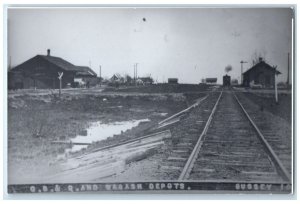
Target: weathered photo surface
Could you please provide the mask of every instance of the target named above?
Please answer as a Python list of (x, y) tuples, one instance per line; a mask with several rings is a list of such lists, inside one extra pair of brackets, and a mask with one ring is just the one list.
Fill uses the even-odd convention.
[(7, 62), (7, 114), (7, 193), (94, 192), (138, 192), (257, 193), (292, 193), (293, 185), (293, 128), (292, 102), (293, 98), (293, 27), (294, 11), (292, 7), (278, 8), (143, 8), (139, 7), (115, 8), (36, 8), (8, 7), (7, 12), (7, 33), (8, 39)]

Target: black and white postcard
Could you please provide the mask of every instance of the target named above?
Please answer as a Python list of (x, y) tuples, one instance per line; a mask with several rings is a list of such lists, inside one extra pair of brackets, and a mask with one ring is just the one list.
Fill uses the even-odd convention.
[(7, 159), (7, 190), (8, 194), (29, 193), (104, 193), (137, 193), (227, 193), (293, 194), (293, 149), (294, 37), (294, 6), (260, 7), (200, 7), (141, 7), (130, 6), (124, 7), (17, 7), (12, 5), (7, 7), (7, 68), (7, 133), (6, 137)]

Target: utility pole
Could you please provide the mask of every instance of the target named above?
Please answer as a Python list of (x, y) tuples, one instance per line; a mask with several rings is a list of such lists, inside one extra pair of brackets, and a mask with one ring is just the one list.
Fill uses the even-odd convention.
[(11, 66), (11, 55), (9, 58), (9, 71), (12, 67)]
[(135, 86), (137, 86), (137, 77), (138, 79), (137, 74), (137, 67), (138, 63), (135, 63), (134, 66), (134, 71), (135, 77), (134, 75)]
[(137, 86), (137, 62), (135, 65), (135, 78), (136, 78), (135, 82), (135, 86)]
[(133, 79), (135, 85), (136, 83), (136, 66), (135, 68), (136, 64), (134, 64), (134, 74)]
[(275, 70), (274, 81), (275, 85), (274, 83), (275, 91), (275, 100), (277, 105), (278, 101), (278, 95), (277, 86), (277, 82), (276, 77), (277, 79), (277, 73), (275, 72), (277, 72), (276, 68), (278, 67), (276, 65), (274, 68)]
[(37, 71), (37, 67), (39, 67), (39, 63), (37, 60), (37, 63), (35, 67), (34, 68), (34, 89), (35, 91), (37, 87), (36, 86), (36, 81)]
[(289, 85), (289, 71), (290, 73), (289, 68), (289, 63), (290, 59), (289, 61), (290, 56), (289, 58), (290, 53), (288, 53), (288, 66), (287, 79), (287, 85)]
[(138, 78), (138, 63), (136, 63), (136, 78)]
[(100, 78), (100, 88), (101, 86), (102, 81), (101, 70), (101, 65), (99, 66), (100, 68), (100, 76), (99, 74)]
[(245, 63), (249, 63), (247, 62), (242, 60), (240, 63), (241, 63), (241, 86), (243, 83), (243, 64)]

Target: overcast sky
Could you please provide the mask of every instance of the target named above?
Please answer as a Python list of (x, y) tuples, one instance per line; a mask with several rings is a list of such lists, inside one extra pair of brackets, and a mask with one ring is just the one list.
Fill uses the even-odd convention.
[(76, 65), (90, 66), (98, 74), (100, 64), (102, 68), (102, 76), (110, 77), (115, 73), (128, 74), (133, 75), (133, 64), (138, 62), (138, 76), (150, 75), (160, 82), (170, 77), (177, 77), (181, 83), (199, 83), (203, 77), (218, 77), (218, 82), (222, 84), (222, 77), (225, 73), (224, 68), (230, 64), (233, 68), (229, 75), (240, 80), (241, 67), (240, 60), (248, 61), (250, 63), (244, 65), (244, 70), (251, 67), (254, 53), (261, 54), (270, 65), (277, 65), (282, 74), (278, 79), (285, 82), (287, 77), (288, 52), (291, 52), (291, 26), (292, 10), (280, 8), (265, 9), (259, 8), (252, 9), (168, 8), (83, 8), (59, 9), (9, 9), (8, 14), (9, 23), (8, 34), (9, 38), (8, 47), (8, 56), (11, 56), (11, 64), (15, 66), (38, 54), (46, 54), (46, 49), (51, 49), (51, 55), (60, 57)]

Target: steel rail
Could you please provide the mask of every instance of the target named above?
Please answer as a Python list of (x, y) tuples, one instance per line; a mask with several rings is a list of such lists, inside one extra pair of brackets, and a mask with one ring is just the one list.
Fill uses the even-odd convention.
[(210, 115), (202, 132), (192, 152), (181, 173), (178, 179), (180, 181), (185, 180), (188, 178), (191, 171), (195, 162), (199, 152), (202, 145), (202, 140), (203, 138), (206, 134), (209, 126), (212, 120), (212, 118), (216, 110), (216, 108), (219, 102), (223, 92), (222, 90), (218, 98), (218, 99), (215, 104)]
[(191, 109), (196, 107), (197, 106), (209, 96), (207, 94), (206, 96), (199, 99), (199, 101), (198, 101), (187, 108), (167, 118), (159, 122), (158, 125), (160, 125), (180, 115), (190, 110)]
[(163, 131), (157, 132), (144, 136), (139, 137), (132, 139), (122, 142), (115, 144), (102, 147), (92, 150), (90, 151), (92, 152), (87, 152), (87, 154), (101, 151), (116, 147), (127, 144), (139, 141), (143, 139), (154, 137), (158, 135), (166, 133), (170, 133), (171, 135), (170, 130), (165, 130)]
[(291, 179), (288, 172), (276, 154), (261, 132), (249, 115), (245, 109), (242, 105), (235, 93), (234, 94), (236, 100), (240, 106), (246, 116), (256, 131), (259, 138), (262, 141), (263, 145), (267, 150), (269, 154), (270, 155), (274, 165), (280, 175), (284, 179), (289, 182), (291, 182)]

